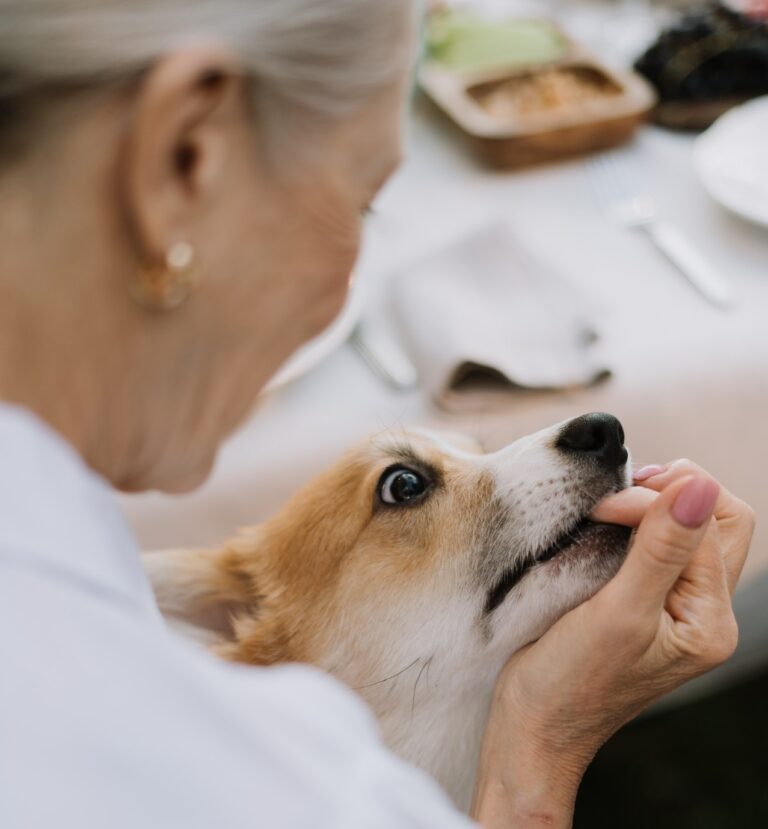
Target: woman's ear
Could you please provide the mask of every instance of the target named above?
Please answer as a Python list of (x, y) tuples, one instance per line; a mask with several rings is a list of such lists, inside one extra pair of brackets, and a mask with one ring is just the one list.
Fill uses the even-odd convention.
[(233, 622), (239, 616), (244, 615), (253, 602), (250, 579), (241, 568), (239, 555), (225, 548), (220, 550), (178, 549), (146, 553), (142, 555), (142, 562), (153, 588), (158, 606), (172, 627), (177, 627), (206, 644), (220, 644), (233, 639)]
[(230, 147), (248, 114), (244, 89), (245, 80), (236, 61), (226, 50), (213, 46), (200, 45), (189, 47), (166, 56), (142, 77), (127, 121), (124, 151), (120, 159), (120, 186), (128, 222), (140, 255), (148, 262), (162, 261), (170, 245), (179, 241), (187, 241), (196, 219), (205, 209), (225, 173), (225, 164)]

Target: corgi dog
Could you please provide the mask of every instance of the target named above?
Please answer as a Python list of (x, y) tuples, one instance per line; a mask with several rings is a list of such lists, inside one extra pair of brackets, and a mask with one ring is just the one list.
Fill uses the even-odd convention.
[(540, 637), (559, 617), (595, 593), (620, 567), (631, 539), (629, 528), (590, 522), (587, 517), (601, 499), (630, 485), (631, 475), (622, 426), (611, 414), (592, 413), (555, 425), (488, 455), (468, 438), (422, 431), (377, 436), (351, 451), (336, 466), (307, 485), (270, 521), (245, 531), (218, 549), (160, 551), (143, 556), (161, 610), (169, 621), (225, 659), (258, 666), (291, 661), (312, 663), (340, 679), (363, 697), (376, 715), (385, 742), (399, 755), (430, 773), (463, 810), (470, 806), (476, 763), (494, 683), (509, 655)]

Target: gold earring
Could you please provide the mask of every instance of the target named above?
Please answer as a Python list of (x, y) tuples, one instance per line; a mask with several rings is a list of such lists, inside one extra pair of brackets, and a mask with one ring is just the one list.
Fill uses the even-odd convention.
[(197, 281), (197, 271), (195, 265), (195, 253), (193, 248), (188, 242), (180, 241), (170, 246), (162, 262), (154, 265), (142, 265), (137, 269), (134, 280), (130, 284), (129, 289), (132, 299), (143, 307), (154, 310), (169, 310), (179, 307), (188, 297)]

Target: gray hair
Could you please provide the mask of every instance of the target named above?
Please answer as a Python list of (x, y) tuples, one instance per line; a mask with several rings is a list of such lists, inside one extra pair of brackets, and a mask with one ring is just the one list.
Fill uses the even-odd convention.
[(12, 127), (19, 114), (35, 108), (28, 103), (34, 95), (47, 91), (96, 90), (135, 78), (165, 54), (197, 40), (216, 40), (230, 47), (254, 82), (255, 93), (265, 101), (278, 100), (325, 119), (335, 119), (362, 107), (372, 94), (387, 87), (401, 73), (409, 56), (416, 0), (0, 0), (0, 135)]

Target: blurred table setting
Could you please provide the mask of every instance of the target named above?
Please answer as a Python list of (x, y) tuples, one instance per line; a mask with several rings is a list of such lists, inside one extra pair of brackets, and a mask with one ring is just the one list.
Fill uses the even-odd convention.
[[(415, 93), (409, 121), (405, 163), (374, 204), (349, 304), (331, 331), (299, 353), (264, 394), (251, 418), (225, 446), (213, 475), (203, 489), (181, 498), (153, 494), (123, 498), (125, 512), (144, 548), (218, 543), (241, 526), (267, 519), (302, 484), (365, 435), (418, 424), (471, 432), (490, 450), (554, 422), (587, 411), (608, 410), (622, 419), (635, 462), (647, 464), (690, 455), (763, 514), (768, 514), (768, 439), (768, 155), (765, 151), (768, 96), (729, 110), (707, 133), (677, 131), (642, 121), (653, 117), (651, 98), (620, 130), (600, 126), (581, 149), (573, 144), (576, 119), (570, 125), (569, 151), (559, 158), (556, 132), (531, 146), (529, 136), (550, 123), (545, 119), (512, 122), (516, 152), (536, 150), (542, 157), (508, 165), (496, 150), (484, 156), (439, 104), (451, 98), (432, 74), (432, 94)], [(582, 48), (575, 62), (606, 68), (610, 82), (620, 84), (634, 60), (680, 12), (676, 8), (629, 1), (609, 3), (480, 3), (471, 12), (530, 18), (532, 5), (544, 10)], [(625, 200), (639, 220), (622, 222), (593, 160), (596, 154), (614, 154), (633, 175)], [(756, 584), (768, 571), (768, 528), (759, 526), (744, 582)], [(551, 73), (533, 92), (546, 96), (570, 95), (573, 78), (552, 79), (562, 57), (546, 56), (541, 65)], [(474, 114), (468, 121), (498, 143), (501, 133)], [(605, 126), (608, 112), (593, 102), (588, 117)], [(637, 85), (662, 100), (665, 91), (640, 78)], [(716, 297), (707, 294), (705, 280), (714, 280)]]

